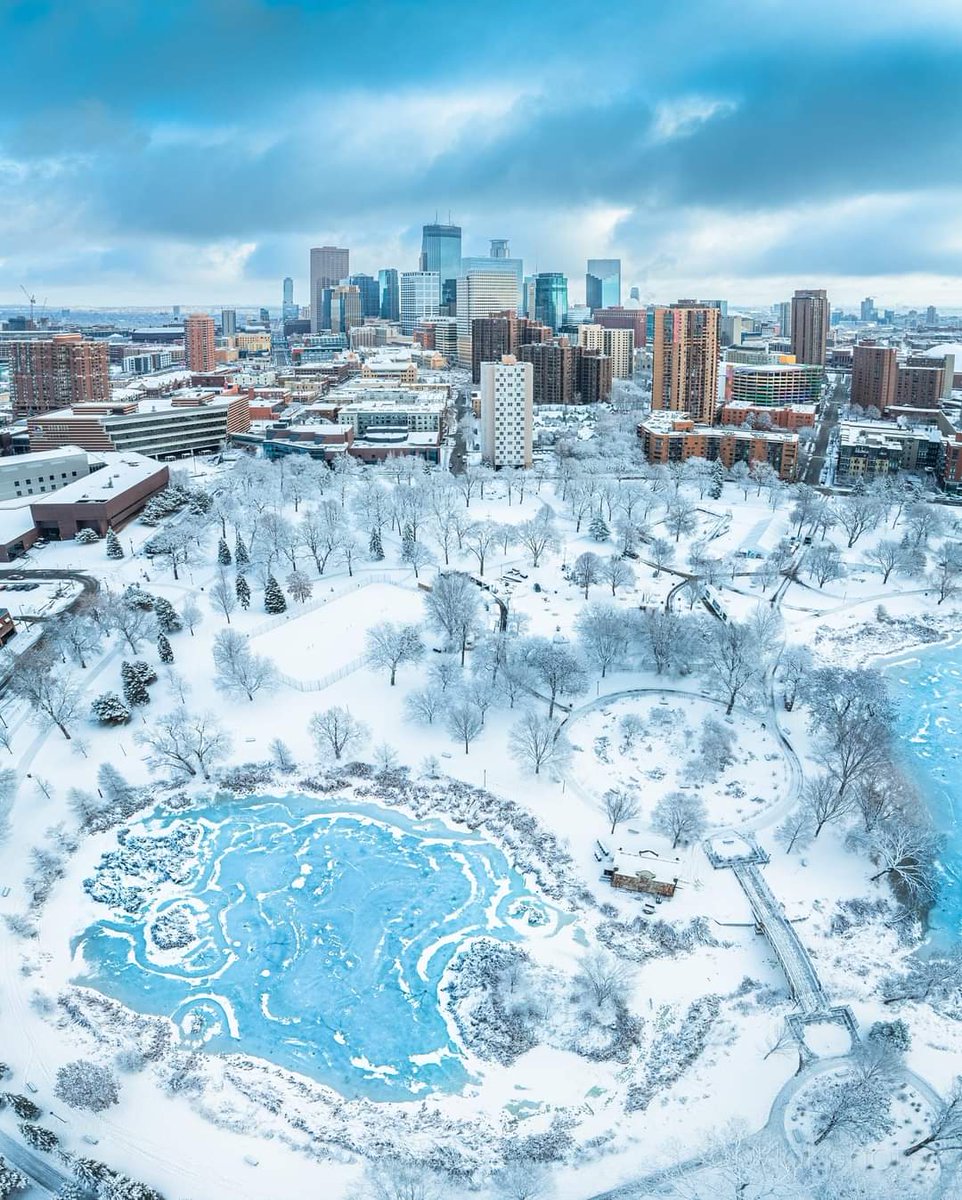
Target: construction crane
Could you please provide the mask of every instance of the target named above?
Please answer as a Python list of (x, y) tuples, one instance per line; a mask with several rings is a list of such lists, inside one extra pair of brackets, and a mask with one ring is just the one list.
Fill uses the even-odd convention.
[(30, 320), (31, 326), (33, 326), (34, 320), (34, 309), (36, 302), (36, 297), (28, 292), (25, 286), (21, 284), (20, 287), (24, 294), (27, 298), (30, 306)]

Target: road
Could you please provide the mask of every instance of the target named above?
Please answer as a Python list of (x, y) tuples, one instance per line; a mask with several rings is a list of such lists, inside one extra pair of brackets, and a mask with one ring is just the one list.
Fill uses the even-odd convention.
[(49, 1195), (59, 1195), (67, 1185), (76, 1183), (72, 1177), (61, 1172), (47, 1160), (26, 1147), (23, 1143), (15, 1140), (0, 1130), (0, 1154), (7, 1162), (32, 1180), (41, 1189)]
[(803, 482), (814, 487), (819, 485), (822, 468), (825, 463), (826, 451), (831, 434), (838, 423), (840, 404), (847, 400), (850, 385), (843, 376), (840, 376), (833, 390), (831, 398), (825, 401), (814, 446), (804, 473)]

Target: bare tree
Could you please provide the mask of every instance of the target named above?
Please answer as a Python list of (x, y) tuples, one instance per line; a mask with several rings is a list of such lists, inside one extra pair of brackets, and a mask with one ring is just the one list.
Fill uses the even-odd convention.
[(663, 523), (668, 533), (673, 535), (675, 543), (679, 541), (682, 534), (688, 535), (694, 532), (697, 527), (697, 513), (694, 505), (684, 496), (677, 494), (669, 500), (663, 519)]
[(145, 553), (163, 559), (172, 571), (174, 580), (179, 580), (179, 568), (195, 562), (198, 542), (198, 530), (195, 522), (190, 523), (167, 528), (149, 540), (144, 547)]
[(653, 609), (645, 609), (635, 627), (640, 635), (653, 663), (656, 673), (661, 674), (670, 669), (682, 646), (682, 618), (675, 613), (661, 607)]
[(375, 668), (390, 670), (390, 686), (395, 686), (397, 670), (400, 666), (420, 661), (424, 653), (424, 647), (417, 624), (397, 624), (390, 622), (383, 622), (370, 628), (367, 635), (367, 662)]
[(133, 653), (137, 652), (142, 642), (153, 633), (154, 624), (151, 611), (129, 604), (124, 597), (115, 593), (109, 593), (101, 600), (101, 618), (106, 628), (121, 635)]
[(445, 633), (451, 646), (460, 649), (462, 667), (464, 663), (467, 643), (478, 626), (480, 605), (478, 589), (469, 576), (461, 572), (446, 572), (438, 574), (430, 591), (425, 596), (425, 603), (430, 623)]
[(628, 967), (613, 955), (602, 950), (593, 950), (585, 954), (580, 960), (573, 984), (574, 990), (597, 1009), (613, 1004), (624, 1004), (630, 992), (632, 977)]
[(947, 1097), (934, 1113), (927, 1135), (903, 1151), (905, 1156), (911, 1156), (927, 1148), (937, 1155), (942, 1153), (962, 1150), (962, 1077), (956, 1077)]
[(882, 515), (882, 507), (875, 496), (867, 491), (860, 494), (856, 493), (837, 502), (835, 508), (836, 519), (848, 536), (848, 548), (853, 547), (864, 532), (877, 526)]
[(355, 1200), (442, 1200), (449, 1190), (438, 1173), (415, 1161), (406, 1161), (396, 1158), (381, 1158), (367, 1166), (362, 1187), (355, 1194)]
[(827, 774), (821, 774), (811, 779), (804, 785), (801, 795), (801, 810), (810, 820), (813, 839), (817, 837), (826, 824), (836, 822), (851, 812), (854, 806), (854, 799), (849, 792), (840, 790), (835, 779)]
[(369, 730), (365, 724), (354, 717), (347, 707), (333, 706), (312, 715), (309, 724), (309, 731), (315, 743), (319, 757), (323, 757), (324, 750), (329, 749), (333, 752), (336, 760), (340, 760), (344, 752), (359, 746), (368, 738)]
[(629, 626), (625, 611), (609, 603), (597, 603), (585, 607), (576, 619), (576, 628), (588, 659), (601, 669), (601, 675), (604, 679), (609, 668), (625, 658), (629, 641)]
[(810, 673), (805, 684), (804, 694), (810, 709), (810, 723), (813, 733), (820, 734), (817, 751), (819, 758), (836, 781), (840, 793), (844, 793), (861, 779), (889, 766), (894, 713), (883, 678), (874, 670), (835, 668), (821, 668)]
[(587, 679), (583, 664), (578, 656), (562, 642), (556, 642), (541, 638), (527, 639), (523, 649), (524, 659), (534, 672), (536, 678), (549, 692), (549, 718), (554, 715), (554, 709), (559, 697), (564, 695), (573, 696), (581, 694), (587, 687)]
[(652, 811), (651, 824), (655, 831), (672, 840), (672, 850), (682, 842), (691, 843), (701, 836), (707, 826), (707, 811), (704, 803), (697, 795), (680, 792), (670, 792), (659, 800)]
[(184, 708), (179, 708), (155, 718), (135, 735), (135, 740), (148, 749), (147, 761), (152, 770), (171, 769), (176, 777), (195, 777), (199, 771), (204, 779), (209, 779), (212, 766), (228, 755), (232, 741), (212, 713), (191, 714)]
[(191, 600), (187, 600), (181, 608), (181, 618), (193, 638), (195, 628), (200, 625), (203, 619), (203, 614), (196, 604)]
[(572, 565), (570, 575), (572, 582), (583, 589), (586, 600), (591, 585), (598, 582), (602, 579), (602, 562), (599, 556), (589, 551), (578, 556)]
[(617, 825), (623, 821), (637, 818), (642, 810), (639, 801), (626, 790), (618, 789), (609, 789), (603, 794), (602, 801), (605, 814), (610, 823), (610, 831), (613, 835)]
[(88, 616), (79, 612), (68, 615), (59, 621), (55, 628), (55, 642), (62, 651), (65, 657), (68, 656), (84, 670), (87, 665), (87, 659), (98, 652), (102, 646), (103, 635), (100, 626)]
[(842, 1135), (859, 1145), (877, 1141), (892, 1129), (892, 1122), (889, 1115), (891, 1106), (891, 1079), (876, 1070), (875, 1060), (855, 1054), (852, 1069), (840, 1077), (833, 1075), (820, 1077), (806, 1093), (806, 1100), (812, 1123), (813, 1145), (819, 1146), (829, 1137)]
[(433, 724), (435, 718), (446, 706), (444, 691), (438, 686), (429, 686), (410, 692), (405, 699), (405, 708), (410, 719)]
[(808, 548), (805, 557), (805, 567), (810, 577), (816, 579), (821, 589), (827, 583), (841, 578), (844, 574), (840, 552), (837, 546), (830, 542), (825, 542)]
[(668, 566), (674, 558), (676, 551), (672, 543), (664, 539), (656, 538), (650, 544), (647, 552), (656, 577)]
[(786, 854), (790, 854), (796, 846), (802, 848), (810, 843), (814, 836), (814, 823), (811, 811), (802, 803), (777, 826), (774, 837), (785, 850)]
[(466, 756), (468, 754), (470, 744), (480, 733), (483, 727), (483, 719), (480, 711), (474, 702), (464, 697), (458, 697), (448, 710), (447, 722), (449, 730), (455, 739), (463, 742)]
[(628, 562), (618, 555), (612, 555), (603, 562), (601, 570), (601, 579), (611, 587), (611, 593), (614, 598), (618, 587), (630, 587), (635, 581), (635, 572)]
[(276, 668), (270, 659), (253, 653), (245, 636), (231, 630), (224, 630), (215, 637), (212, 650), (216, 670), (215, 683), (218, 688), (230, 694), (244, 696), (251, 702), (259, 691), (272, 691), (277, 685), (278, 681)]
[(404, 561), (413, 568), (417, 580), (420, 570), (436, 562), (435, 555), (425, 543), (420, 541), (412, 541), (407, 544), (403, 556)]
[(899, 540), (891, 539), (881, 539), (865, 553), (865, 558), (871, 564), (878, 567), (882, 574), (882, 581), (883, 585), (887, 584), (892, 573), (897, 570), (906, 559), (906, 549)]
[(778, 664), (778, 670), (783, 686), (783, 700), (786, 711), (792, 711), (797, 700), (802, 683), (812, 668), (813, 662), (811, 654), (805, 646), (791, 646), (781, 654)]
[(470, 525), (464, 535), (464, 543), (477, 560), (479, 574), (483, 576), (485, 567), (486, 558), (490, 549), (497, 540), (499, 532), (497, 525), (490, 521), (480, 521)]
[(80, 718), (83, 709), (82, 690), (73, 684), (63, 670), (56, 667), (49, 652), (36, 648), (20, 656), (8, 684), (11, 693), (23, 699), (32, 710), (34, 722), (41, 726), (51, 723), (57, 727), (66, 739), (71, 739), (70, 727)]
[(908, 505), (905, 509), (907, 536), (911, 545), (918, 546), (925, 546), (931, 538), (941, 535), (945, 528), (945, 522), (940, 512), (931, 504), (925, 501), (919, 500)]
[(870, 850), (873, 859), (880, 869), (871, 877), (873, 882), (886, 877), (894, 890), (913, 904), (928, 906), (936, 899), (938, 891), (936, 870), (940, 841), (929, 828), (909, 819), (903, 814), (877, 826), (871, 833)]
[(542, 1163), (525, 1159), (511, 1161), (494, 1173), (493, 1182), (498, 1200), (544, 1200), (554, 1193), (547, 1167)]
[(211, 607), (223, 614), (226, 619), (228, 625), (230, 625), (230, 614), (236, 610), (237, 600), (235, 586), (230, 582), (225, 574), (221, 572), (211, 588), (209, 594)]
[(530, 710), (523, 713), (517, 724), (513, 726), (509, 738), (509, 746), (512, 756), (521, 764), (533, 770), (535, 775), (540, 775), (542, 768), (563, 766), (570, 754), (570, 746), (560, 727), (553, 719)]
[(519, 542), (527, 551), (530, 557), (532, 567), (537, 568), (540, 564), (542, 556), (549, 551), (557, 551), (560, 546), (560, 540), (555, 528), (553, 513), (548, 506), (542, 505), (537, 514), (527, 521), (521, 523), (516, 530)]
[(708, 628), (704, 649), (704, 666), (709, 677), (721, 690), (727, 703), (726, 715), (730, 715), (739, 696), (758, 679), (760, 672), (759, 648), (748, 626), (734, 621), (726, 622), (714, 621)]
[(962, 947), (956, 946), (946, 954), (916, 955), (907, 960), (906, 969), (902, 975), (885, 980), (885, 1004), (891, 1004), (906, 1000), (912, 1000), (934, 1004), (946, 1000), (956, 1001), (962, 986)]
[(944, 547), (937, 559), (936, 564), (931, 576), (931, 583), (938, 595), (937, 603), (941, 605), (945, 600), (959, 594), (962, 577), (962, 553), (953, 548)]

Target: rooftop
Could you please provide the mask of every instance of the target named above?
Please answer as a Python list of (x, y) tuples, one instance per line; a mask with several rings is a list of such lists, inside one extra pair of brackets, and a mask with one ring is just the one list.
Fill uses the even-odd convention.
[(36, 506), (102, 502), (166, 469), (163, 465), (155, 460), (134, 452), (99, 452), (96, 457), (102, 466), (87, 476), (49, 494), (33, 498), (32, 505)]

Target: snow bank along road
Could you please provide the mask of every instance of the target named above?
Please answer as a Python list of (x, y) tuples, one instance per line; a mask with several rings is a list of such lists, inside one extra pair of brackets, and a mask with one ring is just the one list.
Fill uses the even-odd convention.
[(32, 1180), (39, 1187), (49, 1195), (58, 1195), (71, 1184), (76, 1182), (70, 1177), (61, 1173), (47, 1161), (25, 1147), (22, 1142), (15, 1141), (4, 1132), (0, 1130), (0, 1154), (6, 1161)]

